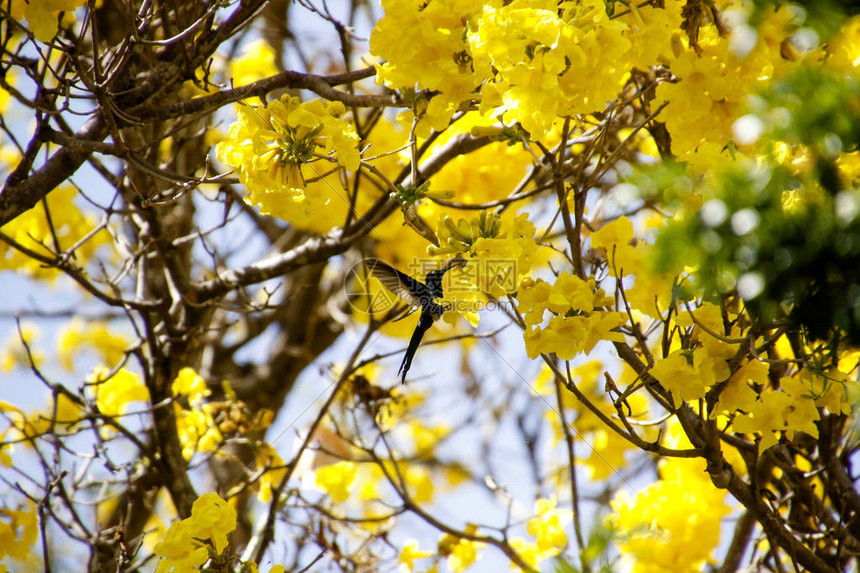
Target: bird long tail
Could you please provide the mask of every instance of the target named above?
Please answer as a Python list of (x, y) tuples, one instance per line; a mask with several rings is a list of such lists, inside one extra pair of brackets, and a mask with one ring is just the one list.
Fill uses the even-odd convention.
[(401, 383), (405, 383), (406, 376), (418, 347), (424, 335), (434, 322), (433, 317), (428, 313), (422, 312), (420, 316), (418, 324), (411, 338), (402, 362), (397, 374), (402, 374), (401, 379)]

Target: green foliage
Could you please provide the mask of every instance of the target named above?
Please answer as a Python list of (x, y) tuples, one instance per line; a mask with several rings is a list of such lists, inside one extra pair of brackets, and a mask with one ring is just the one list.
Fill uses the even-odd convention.
[(753, 0), (758, 16), (768, 11), (772, 11), (782, 5), (788, 4), (796, 7), (798, 20), (823, 37), (830, 37), (838, 28), (839, 23), (844, 21), (846, 16), (858, 14), (858, 8), (854, 0), (804, 0), (789, 2), (782, 0)]
[(403, 206), (408, 206), (423, 198), (425, 193), (430, 188), (430, 181), (425, 181), (417, 186), (405, 186), (400, 184), (396, 184), (397, 191), (389, 194), (390, 198)]
[(842, 77), (821, 68), (805, 66), (775, 84), (753, 103), (753, 111), (763, 122), (768, 140), (807, 146), (814, 162), (813, 180), (817, 180), (823, 188), (832, 193), (838, 192), (842, 187), (835, 164), (839, 152), (856, 150), (860, 141), (860, 86), (860, 78), (850, 76)]
[[(787, 315), (791, 328), (805, 328), (813, 338), (825, 339), (842, 330), (854, 343), (860, 340), (860, 190), (840, 176), (836, 159), (840, 152), (857, 150), (860, 132), (860, 82), (819, 69), (802, 68), (753, 100), (751, 118), (761, 126), (760, 155), (756, 160), (742, 158), (697, 185), (705, 202), (694, 209), (687, 206), (682, 218), (673, 222), (657, 239), (657, 265), (662, 271), (682, 262), (697, 267), (697, 279), (705, 289), (715, 295), (737, 289), (755, 318), (766, 323)], [(648, 195), (671, 201), (678, 197), (678, 180), (684, 188), (690, 179), (678, 174), (677, 165), (648, 171), (636, 181)]]

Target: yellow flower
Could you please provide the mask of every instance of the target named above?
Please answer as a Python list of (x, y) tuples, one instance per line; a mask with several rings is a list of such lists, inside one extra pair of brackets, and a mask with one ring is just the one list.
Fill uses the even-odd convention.
[(315, 482), (317, 486), (327, 492), (329, 496), (334, 502), (339, 503), (346, 501), (349, 498), (351, 486), (355, 479), (357, 467), (355, 463), (348, 461), (342, 461), (332, 465), (321, 467), (316, 470)]
[(605, 103), (615, 97), (634, 61), (629, 59), (631, 43), (626, 36), (628, 25), (620, 20), (609, 18), (603, 3), (597, 0), (559, 4), (547, 1), (506, 3), (501, 6), (486, 5), (481, 15), (477, 17), (468, 37), (469, 49), (477, 75), (487, 78), (481, 88), (482, 110), (495, 116), (501, 113), (506, 124), (517, 122), (536, 139), (543, 139), (549, 135), (560, 117), (602, 109)]
[(260, 478), (258, 497), (262, 502), (267, 503), (271, 501), (274, 490), (279, 486), (286, 472), (286, 464), (275, 450), (271, 446), (264, 444), (264, 452), (257, 457), (256, 464), (258, 470), (266, 470)]
[(74, 358), (82, 347), (93, 347), (98, 353), (103, 363), (112, 367), (116, 366), (121, 362), (130, 343), (126, 338), (111, 331), (105, 321), (85, 321), (76, 316), (64, 329), (60, 334), (58, 340), (58, 353), (62, 366), (70, 371), (74, 369)]
[(762, 437), (760, 447), (762, 451), (778, 443), (778, 431), (785, 431), (788, 439), (792, 439), (795, 431), (802, 431), (818, 439), (818, 429), (814, 422), (821, 419), (815, 403), (810, 394), (810, 390), (799, 377), (785, 377), (780, 380), (780, 391), (766, 390), (759, 395), (759, 400), (750, 405), (748, 413), (738, 415), (734, 418), (733, 427), (735, 431), (743, 433), (761, 433)]
[[(459, 155), (448, 162), (433, 178), (432, 188), (453, 191), (455, 201), (470, 204), (476, 204), (504, 199), (510, 191), (510, 182), (522, 180), (533, 160), (522, 144), (510, 145), (510, 139), (494, 142), (468, 154)], [(430, 151), (437, 150), (466, 133), (476, 136), (503, 134), (501, 125), (496, 118), (482, 115), (473, 111), (467, 113), (443, 132), (434, 144)]]
[(38, 535), (38, 522), (35, 507), (31, 502), (27, 510), (16, 510), (0, 508), (0, 559), (7, 555), (18, 560), (24, 560), (29, 556)]
[(630, 5), (629, 12), (619, 17), (628, 24), (629, 28), (628, 34), (631, 40), (631, 61), (635, 58), (640, 61), (634, 65), (642, 70), (657, 63), (669, 65), (675, 57), (673, 47), (677, 42), (683, 20), (682, 11), (686, 3), (684, 0), (668, 0), (662, 4), (662, 8), (650, 6), (640, 7), (634, 4)]
[(198, 452), (205, 452), (214, 451), (223, 441), (223, 437), (211, 413), (212, 404), (205, 404), (194, 406), (187, 410), (181, 407), (178, 403), (174, 403), (174, 408), (176, 419), (177, 431), (182, 447), (182, 452), (184, 459), (189, 460)]
[(429, 471), (423, 467), (412, 464), (408, 464), (405, 468), (400, 468), (405, 480), (412, 498), (416, 503), (428, 503), (432, 501), (434, 490), (434, 485)]
[(227, 535), (236, 528), (236, 511), (234, 507), (214, 493), (201, 495), (194, 503), (190, 517), (172, 524), (166, 533), (163, 540), (155, 545), (153, 552), (161, 558), (156, 569), (156, 573), (182, 572), (191, 571), (205, 564), (210, 556), (210, 549), (215, 554), (220, 554), (226, 549), (228, 542)]
[[(78, 242), (97, 225), (96, 217), (82, 213), (75, 204), (76, 189), (70, 185), (62, 185), (46, 196), (47, 207), (50, 214), (50, 225), (43, 203), (17, 217), (2, 227), (3, 232), (24, 246), (48, 257), (54, 257), (55, 238), (61, 249), (69, 249)], [(4, 242), (0, 242), (0, 270), (13, 270), (38, 279), (53, 279), (61, 272), (54, 268), (46, 268), (43, 264), (11, 247)], [(95, 234), (74, 251), (78, 263), (90, 260), (98, 248), (110, 239), (109, 234), (103, 231)], [(30, 3), (29, 6), (41, 6), (41, 3)]]
[(565, 527), (572, 521), (572, 514), (571, 510), (556, 509), (556, 499), (538, 499), (535, 509), (536, 516), (528, 521), (526, 528), (529, 534), (536, 538), (536, 544), (539, 551), (548, 557), (558, 554), (566, 547), (568, 542)]
[(275, 50), (263, 39), (257, 39), (244, 47), (240, 56), (231, 60), (229, 64), (234, 86), (242, 86), (279, 73), (275, 61)]
[(236, 528), (237, 513), (234, 507), (215, 493), (208, 493), (199, 497), (193, 504), (191, 518), (197, 530), (197, 537), (212, 539), (217, 554), (221, 554), (228, 544), (228, 534)]
[(556, 353), (561, 360), (570, 360), (581, 352), (589, 353), (600, 340), (623, 341), (623, 334), (611, 331), (626, 322), (627, 318), (624, 313), (599, 311), (588, 315), (579, 315), (573, 316), (559, 315), (552, 318), (545, 328), (527, 328), (524, 332), (524, 339), (528, 356), (533, 359), (542, 354)]
[(601, 249), (605, 252), (609, 266), (609, 270), (614, 276), (616, 272), (626, 275), (632, 274), (636, 266), (637, 256), (633, 245), (634, 235), (633, 223), (626, 217), (621, 217), (605, 225), (591, 235), (591, 247), (597, 249)]
[(112, 377), (108, 378), (110, 370), (103, 365), (95, 368), (92, 374), (87, 378), (87, 382), (94, 387), (97, 407), (102, 414), (109, 416), (120, 416), (126, 413), (129, 403), (135, 401), (148, 401), (150, 397), (148, 390), (141, 380), (139, 376), (123, 368), (116, 372)]
[(72, 12), (79, 6), (84, 5), (84, 0), (40, 0), (37, 2), (29, 2), (25, 10), (25, 16), (36, 39), (42, 42), (50, 42), (56, 34), (58, 30), (58, 16), (60, 12)]
[(434, 555), (432, 552), (422, 551), (420, 550), (418, 541), (414, 539), (409, 539), (404, 544), (399, 557), (398, 558), (398, 562), (401, 566), (401, 570), (405, 570), (410, 572), (414, 571), (414, 560), (421, 559)]
[(465, 39), (469, 15), (481, 12), (482, 0), (436, 0), (432, 2), (404, 2), (400, 0), (383, 0), (384, 17), (377, 21), (370, 38), (371, 54), (386, 61), (377, 65), (377, 82), (392, 88), (425, 89), (438, 92), (425, 108), (426, 117), (419, 126), (418, 134), (422, 137), (429, 135), (431, 127), (440, 132), (445, 128), (461, 102), (471, 97), (471, 93), (480, 84), (480, 79), (473, 71)]
[(636, 573), (692, 572), (703, 570), (705, 564), (712, 561), (711, 554), (719, 543), (722, 518), (731, 511), (725, 503), (726, 491), (714, 488), (705, 470), (703, 461), (673, 458), (661, 461), (660, 480), (641, 490), (632, 498), (623, 489), (610, 504), (614, 512), (607, 517), (607, 522), (619, 537), (618, 548), (624, 558), (633, 561), (627, 570)]
[(171, 389), (175, 396), (185, 396), (191, 404), (199, 404), (203, 399), (211, 394), (204, 379), (200, 376), (191, 368), (185, 367), (180, 370), (172, 384)]
[[(544, 558), (536, 543), (529, 543), (524, 538), (516, 536), (510, 539), (510, 545), (523, 560), (529, 565), (534, 568), (538, 568), (539, 564)], [(510, 564), (511, 569), (518, 570), (520, 569), (513, 563)]]
[(414, 418), (409, 421), (409, 430), (415, 443), (415, 454), (424, 456), (432, 454), (437, 443), (451, 432), (451, 428), (447, 425), (443, 423), (432, 427), (425, 426), (419, 419)]
[(693, 351), (680, 349), (672, 352), (665, 358), (658, 360), (650, 371), (651, 375), (667, 389), (671, 391), (675, 407), (680, 406), (681, 402), (703, 398), (709, 386), (705, 377), (708, 373), (701, 368), (701, 359), (704, 353), (700, 348)]
[(206, 546), (195, 539), (196, 530), (190, 522), (184, 520), (171, 525), (165, 534), (164, 539), (155, 545), (153, 552), (161, 558), (156, 568), (156, 573), (181, 572), (190, 571), (203, 565), (209, 558), (209, 552)]
[[(473, 565), (479, 557), (478, 550), (484, 546), (484, 544), (457, 537), (449, 534), (442, 535), (438, 542), (438, 552), (440, 556), (447, 556), (448, 565), (452, 572), (457, 573), (461, 573)], [(468, 524), (465, 529), (466, 534), (474, 535), (477, 531), (477, 526), (473, 524)]]
[(734, 373), (725, 386), (720, 394), (718, 403), (711, 414), (711, 418), (715, 419), (718, 414), (724, 412), (733, 412), (737, 410), (751, 411), (759, 395), (750, 384), (755, 384), (765, 387), (769, 384), (768, 375), (769, 367), (767, 363), (757, 360), (750, 360)]
[(685, 36), (677, 36), (676, 58), (670, 64), (672, 72), (681, 82), (660, 84), (656, 91), (657, 101), (668, 101), (666, 127), (671, 135), (673, 153), (700, 171), (710, 169), (716, 162), (729, 158), (728, 144), (732, 141), (732, 126), (744, 111), (749, 97), (773, 79), (802, 64), (804, 60), (814, 61), (822, 56), (818, 50), (813, 50), (802, 57), (784, 57), (783, 52), (787, 40), (796, 30), (790, 10), (784, 5), (779, 9), (763, 14), (764, 18), (757, 26), (756, 41), (747, 54), (739, 54), (733, 51), (729, 38), (710, 24), (699, 28), (698, 46), (692, 46)]
[(306, 178), (318, 178), (330, 168), (317, 161), (323, 157), (333, 156), (340, 165), (354, 172), (359, 167), (358, 136), (350, 123), (337, 117), (346, 111), (342, 103), (325, 101), (318, 99), (302, 103), (297, 97), (284, 96), (281, 100), (271, 101), (266, 107), (242, 106), (237, 108), (238, 121), (231, 126), (227, 138), (216, 146), (217, 155), (220, 160), (234, 167), (248, 192), (246, 202), (260, 207), (261, 213), (272, 215), (305, 228), (311, 228), (321, 217), (329, 222), (329, 228), (336, 223), (330, 212), (323, 210), (328, 206), (343, 209), (338, 203), (347, 204), (337, 177), (330, 177), (306, 185)]

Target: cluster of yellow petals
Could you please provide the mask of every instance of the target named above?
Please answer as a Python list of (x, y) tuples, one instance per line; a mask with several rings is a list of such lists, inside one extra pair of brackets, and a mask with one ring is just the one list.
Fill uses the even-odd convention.
[(117, 417), (125, 415), (131, 402), (142, 401), (148, 401), (150, 397), (149, 391), (142, 381), (140, 376), (123, 367), (113, 373), (106, 367), (100, 366), (95, 368), (87, 379), (87, 383), (93, 387), (98, 411), (106, 416)]
[[(721, 521), (732, 509), (725, 503), (726, 491), (713, 486), (702, 459), (668, 458), (661, 460), (659, 467), (660, 479), (631, 496), (626, 489), (620, 491), (610, 504), (613, 511), (605, 520), (619, 538), (618, 547), (625, 562), (625, 569), (634, 573), (692, 572), (702, 571), (707, 563), (713, 562), (711, 555), (720, 542)], [(668, 446), (684, 449), (691, 447), (678, 422), (670, 425), (666, 442)]]
[(465, 40), (469, 15), (480, 13), (482, 0), (441, 0), (430, 2), (405, 2), (401, 0), (385, 0), (381, 3), (386, 14), (376, 24), (370, 40), (371, 53), (386, 60), (377, 67), (377, 81), (393, 88), (426, 89), (441, 93), (430, 101), (426, 111), (426, 122), (418, 135), (428, 136), (430, 127), (438, 131), (443, 130), (459, 106), (480, 83), (480, 78), (473, 72)]
[(347, 500), (350, 496), (353, 484), (356, 476), (357, 466), (354, 462), (348, 461), (341, 461), (336, 463), (318, 468), (315, 474), (315, 482), (317, 486), (326, 492), (335, 503), (341, 503)]
[(534, 538), (533, 543), (521, 537), (515, 537), (510, 540), (512, 548), (530, 565), (535, 568), (539, 568), (540, 563), (561, 553), (569, 545), (566, 531), (572, 519), (572, 511), (567, 509), (557, 509), (555, 497), (547, 499), (537, 499), (535, 506), (535, 516), (528, 520), (526, 527), (528, 534)]
[[(461, 573), (471, 567), (479, 559), (480, 555), (479, 551), (484, 545), (484, 543), (472, 541), (468, 539), (449, 534), (444, 534), (439, 539), (437, 546), (438, 554), (443, 557), (447, 557), (447, 563), (450, 570), (454, 573)], [(474, 524), (467, 524), (464, 532), (470, 535), (476, 535), (478, 527)]]
[(0, 508), (0, 561), (7, 556), (20, 561), (28, 561), (31, 555), (39, 533), (38, 519), (35, 506), (31, 501), (25, 509), (18, 509)]
[(663, 359), (658, 360), (651, 370), (651, 375), (659, 381), (663, 386), (671, 391), (676, 407), (684, 401), (702, 398), (711, 386), (726, 379), (731, 374), (727, 361), (737, 352), (738, 344), (726, 342), (710, 333), (723, 335), (724, 326), (720, 308), (710, 303), (705, 303), (691, 312), (681, 312), (676, 318), (676, 323), (683, 327), (692, 327), (692, 339), (697, 343), (694, 348), (676, 349)]
[(500, 117), (508, 124), (518, 122), (538, 140), (548, 136), (559, 117), (596, 111), (616, 96), (632, 66), (644, 67), (666, 61), (671, 53), (672, 33), (680, 28), (682, 1), (667, 1), (665, 9), (635, 8), (622, 18), (609, 17), (604, 1), (558, 2), (554, 0), (472, 1), (443, 0), (428, 3), (382, 2), (386, 14), (377, 23), (371, 38), (371, 52), (385, 61), (378, 65), (378, 81), (392, 88), (425, 89), (435, 93), (425, 111), (426, 126), (441, 131), (464, 100), (480, 100), (482, 113)]
[[(531, 359), (543, 354), (555, 354), (563, 360), (572, 359), (581, 352), (589, 353), (600, 340), (623, 341), (623, 335), (613, 330), (627, 321), (625, 313), (600, 310), (600, 306), (611, 306), (615, 302), (596, 286), (592, 278), (587, 281), (563, 271), (552, 285), (542, 279), (535, 280), (527, 278), (520, 283), (517, 296), (518, 306), (526, 325), (524, 336), (527, 354)], [(546, 325), (542, 326), (546, 310), (550, 312), (552, 316)]]
[[(47, 195), (45, 200), (50, 217), (49, 219), (43, 203), (22, 214), (2, 227), (2, 231), (20, 245), (52, 260), (61, 251), (77, 246), (74, 254), (78, 264), (90, 260), (99, 246), (107, 242), (110, 238), (106, 232), (95, 233), (82, 243), (78, 245), (96, 226), (97, 222), (94, 216), (82, 213), (73, 201), (78, 191), (70, 185), (62, 185)], [(54, 268), (48, 267), (4, 242), (0, 242), (0, 271), (13, 270), (36, 279), (52, 279), (60, 273)]]
[[(58, 30), (58, 24), (64, 24), (73, 20), (67, 17), (78, 7), (85, 4), (85, 0), (41, 0), (37, 1), (12, 0), (9, 6), (10, 16), (18, 20), (26, 19), (30, 29), (36, 39), (42, 42), (51, 42)], [(58, 17), (62, 12), (66, 17), (61, 23)]]
[[(63, 393), (58, 393), (45, 410), (27, 413), (7, 402), (0, 401), (0, 411), (10, 420), (13, 434), (17, 433), (16, 439), (29, 439), (25, 443), (29, 445), (33, 444), (31, 440), (49, 433), (59, 435), (66, 430), (73, 431), (83, 415), (83, 411), (80, 405)], [(11, 466), (11, 458), (7, 452), (0, 452), (0, 464)], [(11, 444), (7, 449), (11, 452)], [(4, 437), (0, 433), (0, 438)]]
[(210, 403), (204, 402), (204, 398), (211, 394), (204, 379), (192, 369), (187, 367), (180, 370), (173, 382), (171, 388), (174, 396), (186, 398), (188, 405), (187, 409), (178, 401), (174, 402), (174, 410), (176, 418), (177, 430), (182, 448), (183, 457), (188, 461), (198, 452), (214, 452), (223, 441), (223, 437), (213, 417), (214, 406)]
[(231, 126), (227, 136), (216, 148), (218, 159), (234, 167), (247, 191), (246, 202), (260, 208), (261, 213), (274, 216), (304, 228), (319, 231), (327, 230), (333, 225), (331, 213), (326, 210), (329, 205), (348, 202), (337, 178), (323, 178), (331, 169), (330, 160), (351, 171), (355, 171), (359, 165), (358, 137), (351, 123), (338, 117), (346, 112), (343, 104), (319, 99), (303, 102), (297, 97), (285, 96), (263, 107), (246, 105), (237, 107), (238, 121)]
[(121, 362), (130, 343), (128, 339), (112, 330), (105, 321), (86, 321), (76, 316), (61, 332), (58, 339), (58, 354), (60, 361), (64, 368), (70, 371), (74, 370), (74, 358), (78, 356), (83, 349), (91, 349), (97, 352), (103, 364), (116, 367)]
[[(763, 383), (767, 381), (767, 368), (750, 361), (729, 382), (729, 387), (721, 395), (720, 405), (727, 409), (740, 410), (731, 422), (735, 432), (760, 434), (761, 438), (760, 447), (762, 451), (778, 443), (780, 432), (785, 432), (787, 438), (792, 440), (795, 432), (800, 431), (818, 439), (818, 426), (814, 423), (820, 419), (819, 408), (825, 408), (832, 414), (850, 414), (852, 404), (857, 404), (860, 397), (860, 385), (853, 376), (834, 368), (824, 372), (815, 372), (808, 367), (794, 376), (780, 378), (779, 390), (767, 388)], [(762, 392), (756, 392), (749, 384), (761, 384)]]
[(631, 498), (624, 489), (612, 502), (613, 513), (607, 519), (620, 539), (618, 546), (622, 556), (632, 562), (626, 570), (636, 573), (661, 573), (666, 571), (689, 572), (702, 571), (705, 564), (712, 561), (711, 554), (719, 543), (722, 518), (731, 511), (724, 501), (726, 492), (713, 486), (701, 460), (671, 458), (661, 461), (659, 480), (641, 490)]
[(654, 65), (666, 66), (679, 81), (663, 81), (657, 86), (656, 101), (670, 103), (665, 121), (672, 140), (672, 153), (698, 170), (710, 167), (715, 160), (729, 157), (733, 123), (743, 114), (749, 95), (770, 81), (806, 63), (823, 61), (831, 69), (852, 71), (858, 66), (858, 17), (849, 22), (826, 50), (797, 48), (791, 37), (800, 27), (796, 10), (789, 6), (762, 13), (754, 31), (747, 23), (750, 7), (738, 2), (719, 2), (718, 10), (730, 15), (722, 19), (721, 29), (704, 17), (693, 41), (682, 28), (684, 0), (668, 0), (659, 7), (630, 5), (611, 16), (602, 0), (559, 2), (555, 0), (471, 0), (467, 2), (448, 0), (429, 2), (382, 2), (386, 14), (378, 21), (371, 38), (371, 52), (383, 60), (378, 66), (377, 81), (395, 89), (427, 89), (432, 97), (423, 112), (420, 135), (445, 128), (455, 111), (469, 102), (477, 102), (481, 113), (510, 125), (518, 123), (535, 139), (545, 139), (562, 118), (600, 111), (620, 93), (633, 70), (643, 71)]
[(190, 517), (172, 524), (160, 542), (155, 545), (153, 552), (161, 558), (156, 568), (156, 573), (183, 572), (194, 570), (204, 565), (211, 557), (222, 554), (228, 545), (228, 534), (236, 528), (237, 513), (234, 507), (215, 493), (209, 493), (201, 496), (194, 502)]
[(656, 273), (651, 267), (648, 260), (651, 256), (652, 245), (635, 239), (633, 223), (628, 217), (619, 217), (603, 226), (591, 235), (591, 244), (592, 248), (602, 251), (606, 257), (609, 274), (618, 278), (634, 277), (633, 285), (625, 288), (625, 300), (632, 308), (649, 316), (658, 316), (669, 307), (672, 301), (672, 290), (675, 273)]

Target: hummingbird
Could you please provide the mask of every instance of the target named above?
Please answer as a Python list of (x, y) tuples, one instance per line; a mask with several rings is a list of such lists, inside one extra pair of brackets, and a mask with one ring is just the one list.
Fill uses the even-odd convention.
[(424, 335), (434, 322), (440, 318), (446, 309), (443, 305), (437, 304), (433, 299), (443, 297), (442, 279), (444, 274), (452, 268), (465, 266), (466, 260), (460, 257), (451, 260), (441, 269), (431, 271), (427, 273), (424, 283), (388, 265), (377, 259), (372, 259), (366, 263), (367, 268), (382, 284), (386, 288), (413, 308), (405, 317), (416, 309), (420, 309), (420, 315), (418, 323), (413, 333), (398, 372), (401, 377), (401, 383), (404, 383), (415, 353)]

